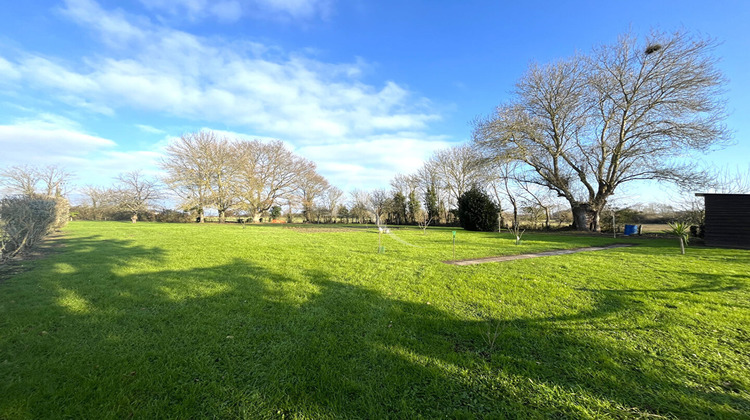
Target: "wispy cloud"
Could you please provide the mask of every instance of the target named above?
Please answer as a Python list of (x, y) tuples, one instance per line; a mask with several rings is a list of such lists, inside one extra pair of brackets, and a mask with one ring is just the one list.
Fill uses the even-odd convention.
[(106, 114), (125, 108), (160, 112), (177, 117), (206, 120), (245, 126), (271, 135), (307, 142), (334, 142), (347, 138), (356, 138), (384, 131), (420, 130), (439, 117), (424, 106), (425, 101), (394, 82), (387, 82), (379, 88), (359, 81), (361, 63), (326, 63), (295, 54), (272, 57), (262, 54), (256, 46), (244, 46), (222, 41), (210, 40), (172, 29), (130, 22), (123, 13), (106, 11), (90, 0), (69, 0), (66, 13), (77, 22), (96, 31), (105, 39), (120, 39), (136, 45), (121, 53), (127, 58), (100, 57), (83, 59), (75, 68), (34, 54), (25, 54), (14, 60), (5, 56), (0, 64), (5, 73), (21, 75), (24, 83), (48, 90), (67, 103), (78, 101), (78, 105)]
[(150, 10), (193, 20), (200, 20), (208, 18), (215, 18), (221, 21), (233, 22), (245, 17), (256, 19), (276, 19), (309, 20), (317, 18), (326, 18), (331, 14), (333, 0), (327, 0), (141, 0), (142, 4)]
[(0, 149), (4, 151), (0, 156), (0, 166), (22, 163), (47, 164), (62, 164), (71, 163), (77, 157), (84, 157), (90, 154), (116, 147), (116, 143), (108, 139), (84, 133), (77, 129), (76, 125), (63, 117), (48, 115), (42, 115), (40, 119), (21, 120), (9, 125), (0, 125)]
[(140, 124), (136, 124), (136, 127), (140, 130), (147, 133), (154, 134), (166, 134), (166, 131), (153, 127), (149, 125)]

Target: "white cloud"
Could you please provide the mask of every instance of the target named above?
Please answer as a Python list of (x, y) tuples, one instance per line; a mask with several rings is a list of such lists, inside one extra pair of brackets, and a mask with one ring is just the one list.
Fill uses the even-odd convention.
[(21, 74), (19, 70), (10, 62), (1, 57), (0, 58), (0, 84), (9, 84), (15, 82), (21, 78)]
[(332, 10), (332, 1), (328, 0), (257, 0), (255, 1), (261, 9), (274, 13), (282, 13), (298, 19), (308, 19), (317, 16), (324, 18), (328, 17)]
[(148, 176), (157, 177), (162, 174), (158, 167), (163, 151), (164, 143), (157, 143), (148, 150), (124, 150), (112, 140), (82, 132), (79, 123), (61, 116), (52, 114), (40, 114), (36, 118), (19, 120), (7, 125), (0, 125), (0, 150), (4, 150), (0, 157), (0, 167), (29, 164), (41, 166), (48, 165), (59, 165), (74, 174), (74, 183), (80, 186), (88, 184), (106, 186), (113, 185), (114, 177), (121, 173), (141, 169)]
[(300, 148), (295, 152), (317, 163), (319, 171), (335, 185), (346, 190), (357, 188), (369, 189), (382, 186), (397, 174), (407, 174), (415, 172), (434, 151), (454, 145), (442, 136), (425, 137), (414, 133), (402, 133), (393, 135), (373, 136), (363, 140), (349, 143), (306, 146)]
[(107, 12), (90, 0), (69, 0), (66, 15), (98, 32), (102, 39), (126, 39), (133, 44), (131, 49), (121, 52), (122, 58), (88, 58), (74, 66), (31, 54), (22, 55), (15, 63), (4, 59), (0, 68), (15, 69), (29, 86), (48, 90), (62, 102), (111, 116), (121, 108), (157, 112), (188, 119), (199, 119), (249, 127), (264, 134), (306, 143), (334, 142), (349, 138), (360, 138), (384, 131), (421, 130), (438, 117), (423, 105), (425, 101), (394, 82), (387, 82), (380, 88), (359, 81), (364, 65), (360, 59), (353, 63), (331, 64), (296, 55), (279, 55), (277, 50), (208, 39), (172, 29), (130, 22), (122, 12)]
[(177, 17), (184, 18), (195, 21), (210, 18), (216, 18), (221, 21), (232, 22), (236, 21), (243, 17), (247, 17), (263, 19), (279, 19), (308, 20), (316, 18), (327, 18), (332, 12), (332, 0), (140, 0), (147, 9)]
[(77, 130), (63, 118), (56, 123), (52, 118), (43, 118), (39, 120), (25, 120), (9, 125), (0, 125), (0, 149), (4, 151), (0, 157), (0, 166), (30, 163), (35, 164), (60, 164), (64, 165), (74, 162), (78, 157), (87, 156), (91, 153), (114, 147), (116, 144), (111, 140), (83, 133)]
[(136, 127), (142, 131), (147, 133), (154, 134), (166, 134), (166, 131), (153, 127), (149, 125), (140, 124), (136, 124)]
[[(102, 40), (110, 46), (119, 48), (132, 42), (147, 42), (148, 40), (143, 38), (146, 35), (137, 25), (130, 22), (123, 12), (119, 10), (107, 12), (99, 6), (99, 4), (92, 0), (65, 0), (65, 7), (61, 12), (74, 20), (85, 24), (104, 36)], [(146, 21), (140, 20), (139, 25), (145, 25)]]

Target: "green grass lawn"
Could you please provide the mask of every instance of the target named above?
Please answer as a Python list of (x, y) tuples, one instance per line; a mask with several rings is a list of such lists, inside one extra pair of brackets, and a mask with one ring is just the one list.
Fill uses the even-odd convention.
[(750, 251), (693, 247), (682, 257), (677, 241), (626, 239), (525, 233), (523, 245), (515, 246), (510, 234), (457, 232), (456, 259), (628, 242), (639, 243), (636, 247), (463, 267), (441, 263), (452, 258), (451, 229), (400, 229), (382, 237), (385, 254), (377, 254), (378, 229), (343, 229), (304, 227), (88, 222), (74, 222), (67, 227), (61, 246), (45, 258), (26, 262), (26, 271), (0, 280), (0, 419), (35, 418), (438, 418), (568, 417), (579, 418), (624, 418), (657, 416), (684, 418), (750, 418)]

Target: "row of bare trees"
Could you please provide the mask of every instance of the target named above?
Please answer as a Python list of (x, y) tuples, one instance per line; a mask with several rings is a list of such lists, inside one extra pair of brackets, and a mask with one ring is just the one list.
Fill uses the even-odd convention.
[(228, 210), (244, 213), (253, 219), (269, 212), (275, 206), (286, 207), (289, 215), (293, 208), (301, 207), (306, 221), (312, 221), (315, 216), (315, 210), (325, 202), (331, 210), (336, 208), (337, 201), (343, 193), (337, 188), (330, 185), (326, 179), (317, 172), (315, 163), (293, 153), (281, 141), (233, 140), (218, 136), (210, 131), (200, 131), (184, 135), (169, 145), (161, 165), (167, 174), (164, 182), (180, 199), (183, 208), (194, 210), (202, 222), (206, 209), (211, 208), (218, 212), (220, 222), (224, 221)]
[[(405, 220), (409, 223), (417, 223), (427, 221), (431, 223), (455, 223), (455, 211), (459, 198), (474, 186), (483, 190), (492, 197), (501, 210), (498, 214), (500, 227), (518, 225), (521, 213), (535, 222), (543, 218), (545, 227), (550, 227), (553, 215), (559, 215), (561, 201), (547, 189), (542, 188), (530, 181), (528, 171), (516, 162), (509, 160), (498, 160), (486, 159), (481, 150), (470, 144), (464, 144), (437, 151), (414, 174), (398, 174), (391, 181), (391, 193), (384, 207), (389, 221), (396, 224), (400, 220)], [(373, 191), (373, 197), (383, 196), (384, 192)]]
[(115, 179), (113, 185), (107, 187), (87, 185), (79, 190), (85, 198), (83, 205), (77, 208), (82, 218), (96, 220), (102, 220), (110, 218), (117, 218), (120, 213), (127, 216), (134, 222), (138, 221), (139, 216), (150, 213), (154, 208), (159, 200), (165, 197), (162, 185), (155, 179), (147, 176), (141, 171), (132, 171), (119, 174)]
[(50, 165), (42, 167), (29, 165), (17, 165), (0, 169), (0, 187), (11, 194), (24, 196), (61, 197), (66, 195), (73, 177), (71, 173), (57, 165)]

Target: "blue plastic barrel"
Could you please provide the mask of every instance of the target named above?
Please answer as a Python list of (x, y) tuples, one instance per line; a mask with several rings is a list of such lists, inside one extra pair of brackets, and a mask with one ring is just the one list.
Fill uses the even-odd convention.
[(625, 225), (624, 230), (624, 235), (626, 236), (630, 235), (634, 235), (638, 233), (638, 226), (636, 225)]

